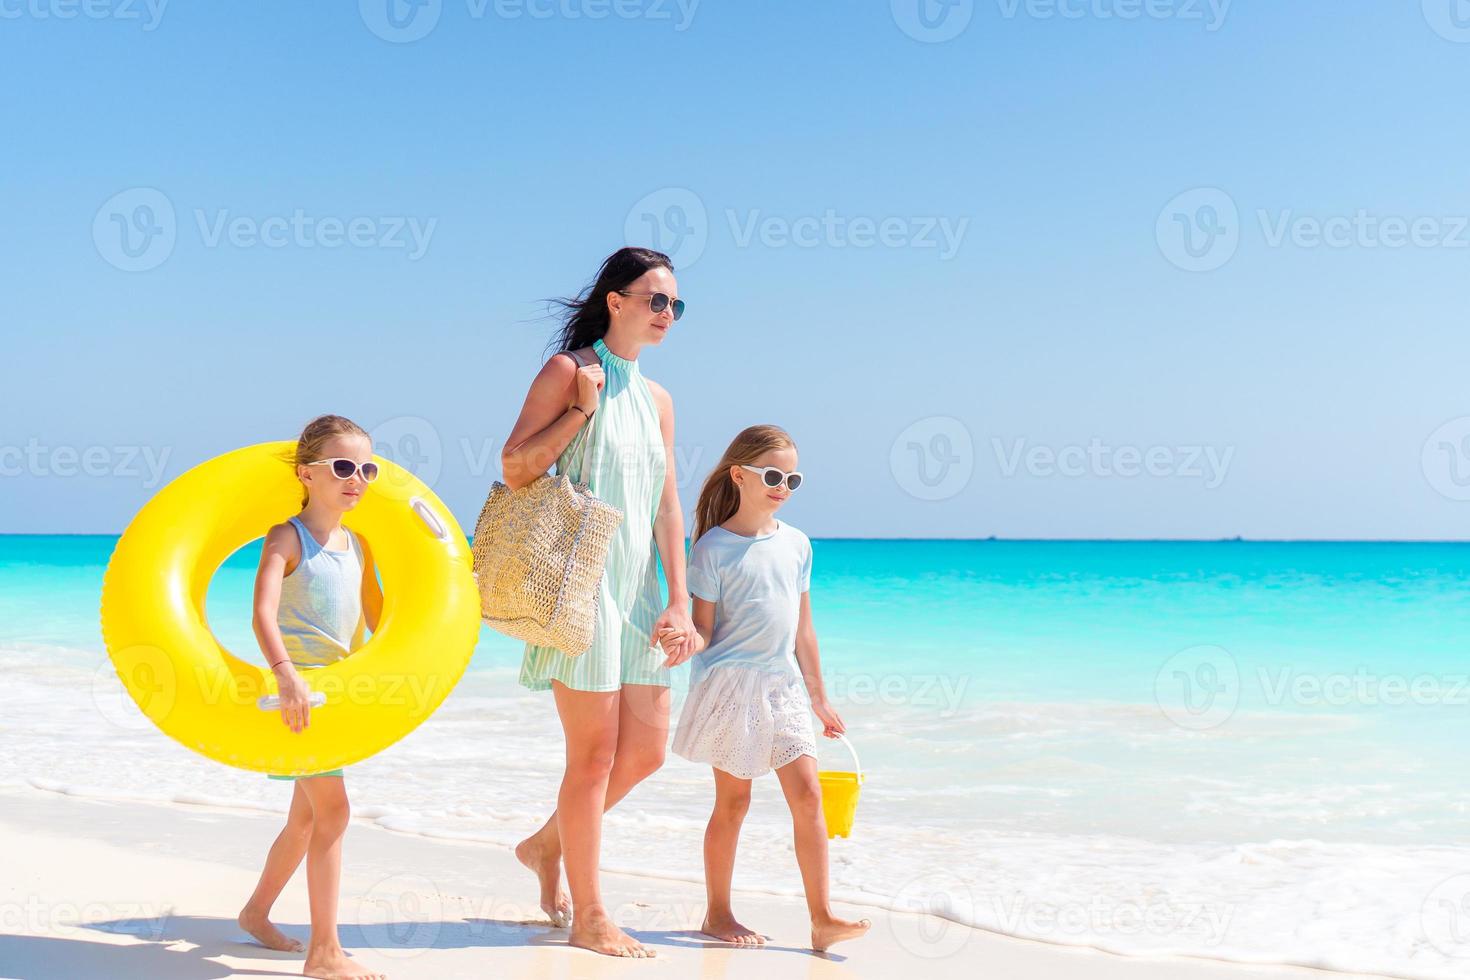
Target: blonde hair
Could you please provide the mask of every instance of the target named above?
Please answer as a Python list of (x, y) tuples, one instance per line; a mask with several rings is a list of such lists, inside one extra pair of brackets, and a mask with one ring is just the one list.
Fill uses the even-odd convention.
[(748, 427), (740, 432), (728, 446), (717, 465), (704, 480), (694, 511), (695, 523), (691, 544), (712, 528), (723, 523), (738, 512), (740, 493), (729, 473), (730, 466), (755, 463), (767, 451), (786, 448), (797, 449), (794, 441), (786, 431), (775, 425), (761, 424)]
[[(335, 437), (342, 436), (360, 435), (370, 439), (369, 434), (357, 424), (342, 416), (329, 414), (318, 416), (307, 423), (297, 440), (294, 454), (289, 460), (293, 468), (312, 463), (320, 459), (326, 443)], [(309, 492), (303, 483), (302, 507), (309, 503)]]

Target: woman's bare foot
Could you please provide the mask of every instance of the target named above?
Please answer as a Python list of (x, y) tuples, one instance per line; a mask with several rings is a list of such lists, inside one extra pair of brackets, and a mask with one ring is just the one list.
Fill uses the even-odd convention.
[(256, 911), (247, 907), (240, 912), (237, 921), (241, 928), (263, 946), (268, 949), (285, 952), (301, 952), (305, 947), (301, 942), (284, 934), (271, 922), (265, 913)]
[(729, 912), (717, 915), (711, 914), (707, 915), (701, 928), (703, 934), (724, 942), (736, 945), (757, 946), (764, 945), (767, 938), (741, 925)]
[(571, 900), (560, 886), (561, 874), (560, 856), (546, 847), (536, 834), (516, 846), (514, 852), (519, 861), (536, 875), (540, 888), (540, 907), (556, 928), (567, 928), (571, 922)]
[(359, 966), (347, 956), (339, 945), (333, 949), (313, 950), (308, 953), (302, 976), (318, 980), (387, 980), (387, 975)]
[(818, 951), (824, 951), (835, 943), (860, 937), (870, 929), (871, 921), (867, 918), (856, 921), (846, 920), (833, 917), (823, 920), (813, 922), (812, 933), (812, 948)]
[(579, 912), (573, 919), (569, 941), (571, 945), (606, 955), (633, 958), (650, 958), (656, 955), (655, 951), (644, 946), (630, 937), (614, 924), (604, 911), (596, 909), (590, 914)]

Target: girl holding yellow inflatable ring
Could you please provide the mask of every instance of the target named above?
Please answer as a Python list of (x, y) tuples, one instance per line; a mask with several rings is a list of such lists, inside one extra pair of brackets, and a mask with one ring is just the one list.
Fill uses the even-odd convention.
[[(301, 513), (267, 531), (255, 583), (253, 624), (255, 635), (277, 681), (282, 722), (298, 734), (310, 726), (311, 692), (300, 672), (323, 667), (349, 656), (364, 644), (364, 629), (376, 631), (383, 601), (368, 543), (341, 523), (362, 498), (378, 473), (368, 433), (342, 416), (326, 415), (310, 421), (297, 441), (294, 461), (303, 492)], [(356, 965), (341, 948), (337, 928), (342, 842), (351, 812), (341, 769), (303, 777), (271, 776), (296, 781), (286, 823), (270, 850), (255, 891), (238, 916), (239, 924), (266, 948), (300, 952), (300, 942), (285, 935), (269, 921), (271, 907), (300, 864), (306, 859), (311, 923), (303, 976), (338, 980), (377, 980), (383, 975)]]

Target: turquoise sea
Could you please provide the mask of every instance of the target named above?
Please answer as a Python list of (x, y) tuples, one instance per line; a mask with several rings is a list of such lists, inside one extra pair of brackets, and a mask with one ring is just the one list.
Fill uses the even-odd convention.
[[(828, 685), (868, 773), (854, 838), (833, 842), (834, 893), (848, 900), (935, 911), (958, 923), (1124, 951), (1171, 952), (1445, 976), (1470, 945), (1432, 918), (1470, 882), (1470, 796), (1458, 765), (1470, 732), (1470, 545), (1451, 543), (1055, 542), (814, 540), (813, 606)], [(0, 536), (0, 668), (8, 687), (0, 781), (89, 794), (283, 809), (280, 787), (198, 757), (159, 734), (120, 692), (100, 642), (96, 613), (103, 570), (116, 538), (107, 536)], [(554, 798), (562, 745), (549, 699), (515, 686), (521, 645), (485, 630), (466, 678), (437, 715), (407, 739), (350, 772), (357, 814), (399, 831), (512, 843), (534, 828)], [(675, 757), (608, 818), (608, 867), (693, 878), (711, 790), (708, 773)], [(759, 786), (737, 873), (737, 886), (794, 892), (799, 886), (779, 795), (772, 779)], [(256, 551), (247, 547), (219, 570), (207, 601), (210, 624), (227, 647), (250, 656), (249, 601)]]

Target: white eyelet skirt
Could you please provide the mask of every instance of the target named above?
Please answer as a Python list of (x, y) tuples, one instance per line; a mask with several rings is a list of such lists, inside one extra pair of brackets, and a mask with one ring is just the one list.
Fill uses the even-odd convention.
[(705, 763), (741, 778), (752, 779), (788, 764), (803, 755), (815, 755), (816, 749), (810, 704), (803, 683), (798, 676), (738, 664), (711, 668), (691, 687), (682, 710), (672, 746), (675, 753), (691, 761)]

